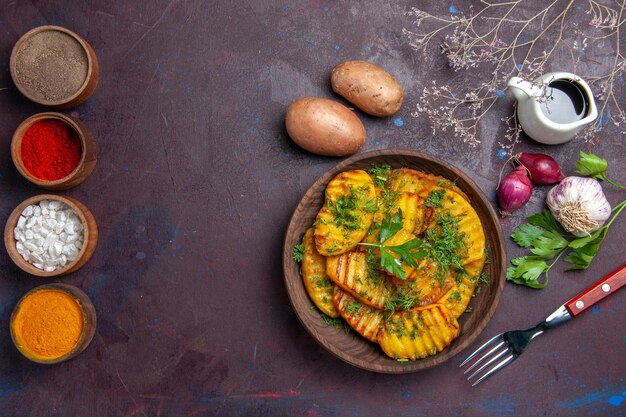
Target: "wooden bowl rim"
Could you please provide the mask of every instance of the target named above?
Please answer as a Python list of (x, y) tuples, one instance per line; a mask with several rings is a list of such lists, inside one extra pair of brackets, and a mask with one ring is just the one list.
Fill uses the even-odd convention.
[[(90, 234), (88, 221), (83, 209), (76, 204), (77, 200), (71, 197), (52, 194), (39, 194), (25, 200), (14, 209), (9, 216), (6, 224), (4, 234), (5, 246), (10, 257), (19, 268), (26, 272), (39, 277), (49, 278), (63, 275), (66, 271), (70, 270), (77, 264), (86, 253)], [(38, 268), (26, 261), (16, 252), (15, 245), (14, 229), (21, 214), (26, 207), (32, 204), (35, 204), (43, 200), (56, 200), (68, 205), (75, 211), (81, 220), (84, 234), (83, 239), (83, 244), (75, 260), (68, 264), (63, 268), (51, 272), (47, 272)]]
[[(42, 187), (47, 187), (61, 185), (73, 180), (77, 177), (84, 166), (87, 153), (87, 140), (82, 127), (70, 116), (56, 112), (42, 112), (31, 116), (23, 121), (17, 128), (13, 135), (11, 145), (11, 157), (16, 168), (22, 176), (32, 183)], [(49, 119), (60, 120), (70, 126), (78, 135), (81, 145), (81, 157), (75, 169), (66, 176), (56, 180), (47, 180), (38, 178), (31, 174), (25, 167), (21, 158), (21, 145), (24, 135), (29, 128), (37, 122)]]
[[(332, 354), (347, 363), (362, 369), (379, 373), (398, 374), (417, 372), (437, 366), (455, 356), (468, 347), (478, 338), (493, 316), (497, 307), (504, 287), (506, 272), (506, 253), (503, 240), (503, 235), (498, 215), (482, 191), (470, 177), (457, 167), (431, 154), (399, 148), (392, 148), (381, 150), (374, 150), (358, 154), (343, 160), (322, 174), (308, 189), (294, 210), (286, 231), (283, 248), (283, 266), (284, 280), (290, 302), (299, 320), (310, 335), (321, 345)], [(310, 200), (315, 193), (315, 189), (328, 182), (337, 174), (347, 169), (351, 165), (367, 159), (383, 157), (404, 157), (422, 159), (440, 165), (446, 170), (454, 173), (466, 183), (485, 208), (493, 230), (489, 230), (495, 237), (496, 245), (490, 249), (491, 253), (500, 259), (501, 265), (499, 269), (494, 293), (490, 304), (472, 333), (468, 335), (462, 343), (455, 345), (456, 340), (442, 352), (424, 359), (400, 363), (390, 358), (388, 365), (367, 362), (346, 354), (321, 335), (316, 335), (314, 330), (313, 323), (309, 323), (307, 317), (297, 307), (290, 286), (291, 274), (289, 269), (293, 262), (291, 258), (292, 244), (289, 239), (289, 235), (293, 234), (292, 229), (296, 228), (297, 214), (306, 201)], [(352, 335), (345, 334), (346, 337), (361, 337), (353, 333)], [(381, 349), (380, 354), (384, 359), (388, 358)], [(302, 281), (298, 275), (297, 280)], [(308, 294), (304, 293), (308, 300)]]
[[(21, 36), (13, 47), (10, 57), (10, 72), (15, 85), (22, 94), (30, 100), (36, 103), (47, 106), (62, 106), (71, 102), (79, 96), (86, 89), (93, 74), (94, 69), (94, 65), (92, 57), (89, 51), (91, 48), (85, 39), (76, 33), (64, 27), (53, 25), (43, 25), (32, 29)], [(80, 44), (87, 58), (87, 73), (84, 81), (80, 88), (72, 95), (61, 100), (55, 101), (48, 101), (36, 99), (29, 94), (17, 80), (16, 67), (17, 54), (24, 43), (36, 34), (46, 31), (60, 31), (70, 36)]]
[[(72, 358), (82, 351), (86, 346), (90, 344), (95, 334), (88, 331), (88, 325), (96, 326), (96, 319), (95, 309), (91, 300), (86, 293), (74, 285), (57, 282), (45, 284), (33, 288), (25, 293), (18, 301), (14, 307), (10, 319), (10, 332), (13, 343), (17, 350), (26, 358), (31, 361), (41, 364), (49, 365), (63, 362)], [(69, 295), (78, 302), (83, 316), (83, 330), (77, 343), (69, 352), (57, 358), (51, 359), (43, 359), (33, 358), (20, 348), (16, 340), (13, 323), (22, 302), (29, 296), (37, 292), (46, 289), (52, 289), (62, 291)]]

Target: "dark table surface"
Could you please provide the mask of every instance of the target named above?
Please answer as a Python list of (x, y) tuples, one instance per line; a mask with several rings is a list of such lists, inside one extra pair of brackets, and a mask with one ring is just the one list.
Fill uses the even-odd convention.
[[(397, 115), (383, 120), (360, 115), (369, 137), (362, 151), (395, 147), (428, 152), (450, 161), (472, 177), (491, 199), (504, 163), (500, 149), (505, 127), (500, 119), (511, 114), (513, 100), (508, 91), (479, 126), (480, 145), (473, 148), (446, 132), (433, 135), (427, 117), (413, 114), (424, 84), (464, 79), (465, 71), (452, 72), (435, 45), (425, 57), (413, 51), (402, 34), (402, 28), (414, 28), (412, 18), (405, 15), (412, 2), (224, 1), (5, 1), (0, 1), (0, 57), (4, 63), (0, 78), (0, 143), (0, 218), (2, 222), (23, 199), (43, 192), (21, 177), (11, 162), (9, 146), (14, 129), (28, 116), (47, 109), (28, 102), (12, 85), (8, 65), (12, 45), (29, 29), (44, 24), (62, 25), (84, 36), (95, 49), (101, 66), (100, 85), (89, 102), (65, 112), (83, 120), (97, 136), (98, 164), (91, 178), (67, 193), (85, 203), (95, 215), (100, 234), (95, 256), (79, 271), (60, 280), (81, 287), (92, 299), (98, 314), (97, 334), (89, 348), (74, 360), (55, 366), (38, 366), (21, 357), (10, 341), (9, 316), (17, 300), (28, 290), (47, 281), (20, 272), (3, 250), (0, 254), (0, 416), (397, 416), (626, 416), (626, 361), (625, 292), (618, 293), (563, 327), (537, 339), (523, 357), (484, 384), (471, 389), (459, 369), (462, 354), (433, 369), (405, 376), (376, 374), (351, 367), (321, 348), (300, 324), (288, 300), (283, 280), (281, 253), (284, 234), (293, 209), (310, 184), (341, 159), (316, 156), (300, 149), (289, 139), (283, 126), (287, 104), (301, 96), (334, 97), (328, 81), (331, 68), (343, 60), (364, 59), (379, 63), (398, 78), (405, 90), (405, 104)], [(565, 273), (562, 262), (554, 266), (548, 287), (539, 291), (507, 283), (494, 317), (472, 348), (498, 332), (534, 325), (570, 297), (624, 262), (625, 219), (621, 216), (609, 232), (598, 256), (587, 271)], [(522, 136), (514, 151), (550, 152), (560, 162), (566, 174), (572, 174), (579, 149), (606, 157), (613, 179), (626, 183), (624, 128), (607, 124), (591, 142), (577, 139), (561, 146), (547, 147)], [(529, 204), (502, 224), (509, 258), (522, 253), (507, 236), (529, 215), (542, 209), (547, 187), (537, 188)], [(420, 7), (440, 16), (470, 12), (470, 3), (426, 1)], [(600, 67), (609, 65), (616, 48), (607, 41), (593, 54)], [(546, 70), (574, 70), (568, 54), (551, 58)], [(608, 199), (614, 204), (624, 199), (624, 192), (605, 185)], [(625, 107), (622, 74), (614, 86), (618, 103)], [(588, 2), (579, 1), (577, 19), (586, 25)], [(528, 13), (538, 10), (546, 2), (527, 2)]]

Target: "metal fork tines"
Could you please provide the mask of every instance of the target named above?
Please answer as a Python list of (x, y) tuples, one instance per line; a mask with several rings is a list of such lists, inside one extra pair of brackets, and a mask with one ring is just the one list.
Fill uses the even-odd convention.
[(464, 375), (470, 372), (480, 365), (483, 364), (468, 377), (468, 381), (478, 377), (471, 386), (475, 386), (491, 375), (495, 373), (515, 360), (525, 349), (533, 338), (542, 333), (545, 329), (540, 325), (524, 331), (511, 331), (500, 334), (494, 337), (481, 346), (464, 361), (460, 365), (461, 367), (467, 364), (475, 358), (477, 360), (465, 370)]
[(542, 322), (532, 328), (525, 330), (508, 331), (495, 336), (480, 347), (466, 359), (461, 363), (460, 368), (477, 358), (475, 362), (465, 370), (464, 374), (467, 374), (486, 360), (487, 361), (468, 377), (468, 382), (477, 377), (479, 378), (473, 382), (472, 386), (476, 385), (506, 366), (515, 360), (526, 348), (533, 339), (547, 330), (572, 318), (569, 312), (563, 304)]

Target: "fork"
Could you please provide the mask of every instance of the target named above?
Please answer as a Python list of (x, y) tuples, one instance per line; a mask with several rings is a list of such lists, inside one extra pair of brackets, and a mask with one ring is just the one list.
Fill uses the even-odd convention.
[(531, 328), (524, 330), (508, 331), (497, 335), (485, 343), (462, 362), (460, 368), (469, 363), (476, 358), (472, 365), (465, 370), (464, 375), (470, 372), (486, 360), (488, 360), (476, 370), (467, 378), (470, 383), (473, 378), (478, 377), (471, 386), (475, 386), (512, 362), (522, 354), (534, 338), (548, 330), (574, 317), (622, 287), (626, 284), (626, 263), (562, 305), (542, 322)]

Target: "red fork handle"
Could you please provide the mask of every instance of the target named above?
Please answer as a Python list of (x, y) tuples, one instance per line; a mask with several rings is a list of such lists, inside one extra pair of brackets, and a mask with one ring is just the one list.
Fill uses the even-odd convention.
[(584, 291), (567, 302), (564, 305), (573, 317), (579, 314), (585, 310), (611, 294), (617, 291), (626, 284), (626, 263), (600, 280)]

